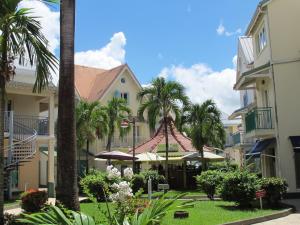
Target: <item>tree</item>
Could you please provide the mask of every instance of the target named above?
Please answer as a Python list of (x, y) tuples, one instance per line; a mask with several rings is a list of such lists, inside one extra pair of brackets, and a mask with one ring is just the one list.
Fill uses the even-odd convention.
[[(31, 9), (18, 8), (18, 5), (22, 0), (2, 0), (0, 6), (0, 149), (1, 147), (0, 156), (0, 224), (3, 224), (3, 209), (4, 201), (3, 197), (4, 189), (4, 151), (4, 121), (5, 99), (5, 90), (6, 84), (15, 74), (15, 63), (22, 65), (28, 64), (36, 67), (36, 80), (34, 86), (33, 91), (43, 91), (41, 90), (49, 84), (51, 70), (54, 71), (57, 66), (57, 60), (55, 57), (47, 48), (48, 41), (42, 33), (41, 29), (41, 25), (37, 18), (32, 15)], [(52, 0), (45, 0), (42, 2), (56, 2)]]
[(207, 100), (200, 105), (198, 104), (192, 104), (188, 117), (188, 121), (191, 129), (191, 137), (193, 146), (198, 150), (201, 155), (203, 169), (205, 169), (205, 162), (203, 149), (204, 145), (214, 146), (215, 147), (222, 148), (225, 142), (225, 133), (223, 125), (221, 119), (221, 114), (216, 105), (212, 100)]
[(66, 207), (73, 210), (79, 210), (78, 190), (77, 181), (77, 170), (76, 139), (75, 110), (75, 98), (74, 75), (74, 56), (75, 10), (75, 0), (66, 0), (61, 1), (60, 12), (60, 33), (61, 37), (60, 42), (60, 64), (58, 114), (57, 133), (57, 146), (58, 150), (57, 155), (57, 200), (63, 204)]
[(151, 86), (143, 88), (138, 94), (137, 97), (140, 101), (141, 105), (138, 111), (139, 116), (143, 117), (145, 111), (147, 110), (147, 114), (150, 128), (153, 131), (158, 120), (162, 119), (164, 124), (165, 140), (166, 159), (165, 164), (165, 176), (168, 181), (168, 156), (169, 148), (168, 135), (168, 131), (167, 126), (169, 118), (168, 118), (171, 114), (175, 114), (177, 119), (180, 112), (179, 103), (184, 105), (188, 104), (188, 99), (185, 94), (183, 86), (177, 82), (173, 81), (166, 81), (164, 78), (160, 77), (152, 80)]
[(83, 147), (86, 142), (86, 175), (89, 171), (89, 164), (88, 160), (89, 150), (89, 144), (97, 138), (103, 138), (106, 133), (107, 135), (107, 125), (108, 119), (107, 115), (106, 108), (100, 105), (99, 101), (89, 102), (84, 100), (80, 100), (76, 106), (76, 125), (77, 147), (78, 153)]
[(108, 102), (106, 110), (107, 110), (108, 122), (108, 133), (106, 150), (111, 152), (112, 137), (113, 139), (116, 129), (120, 129), (119, 130), (120, 137), (123, 137), (129, 131), (129, 127), (127, 128), (121, 128), (121, 124), (124, 119), (128, 118), (131, 112), (130, 108), (127, 105), (126, 100), (119, 98), (113, 97), (113, 99)]

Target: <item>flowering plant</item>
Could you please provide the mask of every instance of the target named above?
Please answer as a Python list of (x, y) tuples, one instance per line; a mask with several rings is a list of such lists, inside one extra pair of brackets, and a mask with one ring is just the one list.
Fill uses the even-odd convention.
[(121, 177), (121, 173), (118, 171), (119, 170), (111, 165), (109, 165), (106, 170), (107, 172), (107, 177), (109, 180), (113, 180), (120, 179)]
[(134, 173), (133, 175), (133, 171), (132, 168), (126, 168), (124, 171), (124, 178), (128, 181), (132, 180)]

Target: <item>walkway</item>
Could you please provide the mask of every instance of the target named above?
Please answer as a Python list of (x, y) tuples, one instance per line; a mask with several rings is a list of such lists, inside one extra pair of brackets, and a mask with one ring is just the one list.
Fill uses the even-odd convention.
[(299, 225), (300, 223), (300, 199), (290, 199), (288, 200), (284, 200), (283, 202), (290, 205), (294, 205), (296, 208), (297, 212), (293, 214), (288, 215), (288, 216), (277, 219), (276, 219), (261, 223), (256, 224), (259, 225)]

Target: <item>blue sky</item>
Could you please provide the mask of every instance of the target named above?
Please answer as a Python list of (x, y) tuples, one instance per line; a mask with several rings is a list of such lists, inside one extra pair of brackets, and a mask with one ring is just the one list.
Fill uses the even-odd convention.
[[(170, 79), (176, 80), (185, 86), (187, 94), (193, 102), (200, 103), (209, 98), (214, 99), (222, 111), (229, 114), (239, 107), (239, 94), (232, 90), (235, 80), (235, 69), (233, 63), (237, 48), (237, 39), (239, 35), (243, 35), (251, 19), (259, 0), (149, 0), (100, 0), (77, 0), (76, 12), (75, 63), (90, 66), (108, 69), (127, 62), (142, 85), (149, 84), (154, 77), (161, 76)], [(24, 2), (23, 7), (31, 7), (36, 14), (42, 17), (41, 21), (45, 35), (50, 40), (50, 48), (53, 52), (58, 53), (59, 45), (59, 12), (35, 0)]]

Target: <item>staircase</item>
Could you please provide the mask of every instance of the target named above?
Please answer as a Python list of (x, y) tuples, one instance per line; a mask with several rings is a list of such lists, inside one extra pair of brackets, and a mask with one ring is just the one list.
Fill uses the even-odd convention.
[[(25, 163), (30, 161), (34, 156), (36, 152), (36, 144), (37, 132), (33, 123), (28, 123), (29, 119), (25, 120), (22, 116), (14, 116), (13, 112), (5, 112), (5, 123), (4, 127), (5, 135), (7, 138), (9, 144), (5, 147), (4, 152), (5, 159), (4, 172), (5, 177), (4, 180), (4, 188), (7, 194), (6, 196), (11, 197), (10, 182), (10, 172), (17, 169)], [(39, 124), (36, 126), (39, 127)]]

